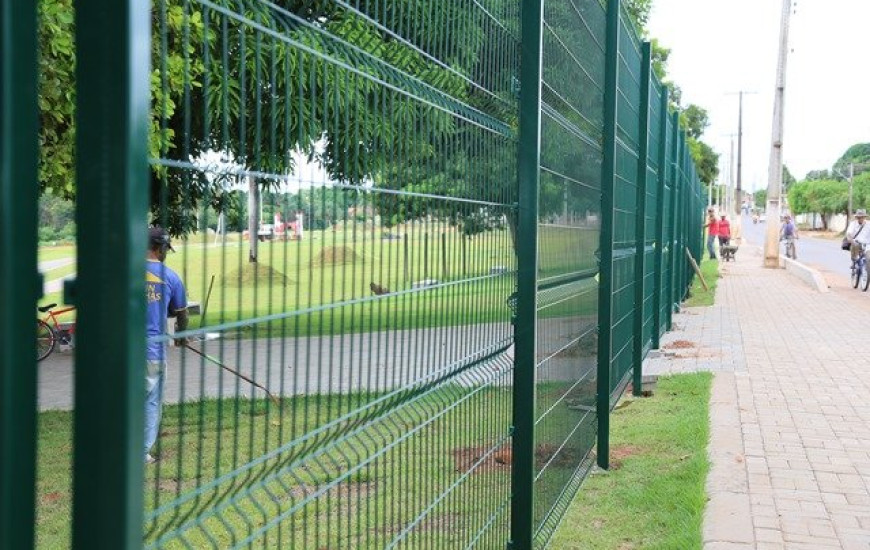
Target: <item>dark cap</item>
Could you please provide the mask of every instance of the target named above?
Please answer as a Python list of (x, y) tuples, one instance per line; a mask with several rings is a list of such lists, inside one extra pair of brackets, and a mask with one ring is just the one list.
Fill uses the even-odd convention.
[(176, 250), (172, 247), (169, 233), (164, 228), (157, 226), (149, 227), (149, 248), (156, 248), (165, 247), (174, 252)]

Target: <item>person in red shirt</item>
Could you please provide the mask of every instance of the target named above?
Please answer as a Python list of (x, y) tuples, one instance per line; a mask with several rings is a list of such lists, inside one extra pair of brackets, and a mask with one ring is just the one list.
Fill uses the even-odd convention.
[(715, 248), (715, 242), (719, 234), (719, 223), (711, 209), (709, 209), (707, 213), (707, 223), (704, 225), (708, 232), (707, 241), (707, 249), (709, 253), (710, 259), (716, 259)]
[(722, 214), (718, 226), (718, 233), (720, 248), (729, 244), (731, 236), (730, 223), (727, 218), (725, 214)]

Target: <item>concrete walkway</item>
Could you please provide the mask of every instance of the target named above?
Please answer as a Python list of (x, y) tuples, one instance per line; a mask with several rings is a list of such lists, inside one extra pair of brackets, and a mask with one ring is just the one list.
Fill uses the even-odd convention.
[(646, 361), (645, 372), (658, 374), (707, 370), (715, 372), (711, 409), (711, 472), (707, 484), (709, 498), (704, 524), (704, 549), (711, 550), (765, 549), (822, 550), (836, 548), (870, 550), (870, 361), (867, 357), (870, 295), (852, 289), (820, 293), (782, 270), (763, 269), (760, 248), (744, 244), (736, 262), (723, 264), (715, 305), (708, 308), (689, 308), (674, 317), (676, 330), (666, 335), (660, 352)]

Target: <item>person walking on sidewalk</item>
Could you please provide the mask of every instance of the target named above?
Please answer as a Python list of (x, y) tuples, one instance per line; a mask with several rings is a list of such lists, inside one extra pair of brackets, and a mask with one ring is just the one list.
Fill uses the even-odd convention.
[(720, 248), (724, 246), (728, 246), (730, 242), (731, 234), (730, 223), (727, 218), (726, 214), (722, 214), (718, 226), (718, 233)]
[(176, 330), (181, 331), (186, 330), (188, 323), (187, 303), (185, 289), (180, 277), (163, 263), (169, 250), (173, 250), (168, 232), (160, 227), (150, 227), (149, 232), (149, 244), (146, 267), (146, 390), (144, 444), (144, 459), (146, 464), (156, 461), (150, 452), (157, 439), (162, 412), (163, 391), (166, 368), (166, 347), (164, 341), (154, 341), (165, 334), (168, 316), (176, 316)]
[(707, 214), (707, 222), (705, 226), (708, 232), (707, 239), (707, 248), (710, 259), (716, 259), (715, 246), (715, 242), (719, 234), (719, 223), (712, 209), (708, 209)]
[(865, 209), (858, 209), (855, 213), (855, 219), (849, 225), (846, 231), (846, 238), (850, 245), (851, 258), (853, 262), (858, 258), (862, 251), (870, 242), (870, 224), (867, 223), (867, 213)]

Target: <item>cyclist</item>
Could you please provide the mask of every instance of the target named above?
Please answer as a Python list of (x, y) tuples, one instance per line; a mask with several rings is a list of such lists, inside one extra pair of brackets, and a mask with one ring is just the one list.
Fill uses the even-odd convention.
[(780, 231), (780, 240), (784, 240), (786, 243), (786, 251), (788, 252), (790, 244), (793, 248), (795, 239), (799, 239), (799, 233), (796, 225), (792, 219), (790, 214), (785, 214)]
[(867, 212), (863, 209), (858, 209), (855, 213), (855, 219), (849, 225), (846, 232), (846, 238), (850, 245), (851, 258), (853, 262), (858, 258), (862, 251), (870, 242), (870, 224), (867, 224)]

